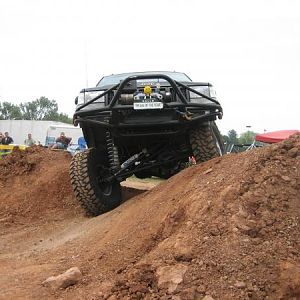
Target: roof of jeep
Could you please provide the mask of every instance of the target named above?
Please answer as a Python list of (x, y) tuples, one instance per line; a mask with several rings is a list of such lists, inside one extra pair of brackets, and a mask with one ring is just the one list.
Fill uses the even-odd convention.
[(113, 85), (117, 84), (122, 80), (130, 76), (144, 75), (155, 74), (163, 74), (168, 76), (175, 80), (179, 81), (190, 82), (192, 81), (185, 73), (172, 71), (146, 71), (142, 72), (130, 72), (126, 73), (114, 74), (102, 77), (100, 81), (98, 82), (96, 86), (98, 87), (100, 86)]

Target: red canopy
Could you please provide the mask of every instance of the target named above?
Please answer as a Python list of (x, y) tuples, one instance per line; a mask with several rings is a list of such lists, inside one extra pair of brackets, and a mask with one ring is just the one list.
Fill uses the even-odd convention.
[(257, 134), (255, 140), (260, 142), (269, 143), (275, 143), (279, 142), (288, 138), (292, 135), (298, 132), (300, 132), (299, 130), (282, 130), (278, 131), (270, 132), (262, 134)]

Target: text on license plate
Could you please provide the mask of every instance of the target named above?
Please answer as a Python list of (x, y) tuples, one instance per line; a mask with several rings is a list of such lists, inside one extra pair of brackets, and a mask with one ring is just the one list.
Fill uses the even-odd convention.
[(163, 103), (161, 102), (135, 102), (134, 105), (134, 109), (162, 109), (163, 107)]

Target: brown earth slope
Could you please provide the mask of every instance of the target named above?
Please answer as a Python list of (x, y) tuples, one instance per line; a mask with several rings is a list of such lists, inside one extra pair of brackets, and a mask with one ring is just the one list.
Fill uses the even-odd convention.
[[(239, 154), (227, 155), (185, 170), (167, 181), (142, 194), (130, 199), (113, 211), (92, 219), (85, 218), (72, 195), (68, 175), (68, 166), (70, 159), (67, 154), (37, 149), (24, 153), (17, 152), (0, 163), (0, 182), (1, 188), (0, 211), (0, 297), (6, 299), (201, 299), (208, 295), (215, 299), (300, 299), (300, 232), (299, 228), (300, 206), (300, 135), (296, 135), (283, 143)], [(84, 275), (80, 283), (64, 290), (52, 290), (40, 285), (47, 277), (61, 273), (73, 266), (79, 267)]]

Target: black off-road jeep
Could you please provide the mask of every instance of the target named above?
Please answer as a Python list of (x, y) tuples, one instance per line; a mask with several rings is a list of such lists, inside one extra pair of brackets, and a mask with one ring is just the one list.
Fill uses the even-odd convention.
[(74, 117), (74, 125), (80, 125), (89, 149), (74, 156), (70, 168), (71, 181), (76, 197), (89, 215), (95, 216), (112, 209), (119, 205), (121, 201), (121, 191), (120, 182), (133, 175), (139, 178), (144, 178), (153, 176), (167, 178), (177, 173), (188, 165), (191, 160), (199, 163), (223, 154), (224, 149), (219, 131), (214, 121), (222, 116), (222, 109), (216, 98), (211, 84), (200, 82), (192, 82), (188, 76), (182, 73), (172, 72), (141, 72), (107, 76), (102, 78), (95, 88), (83, 89), (75, 101), (77, 107)]

